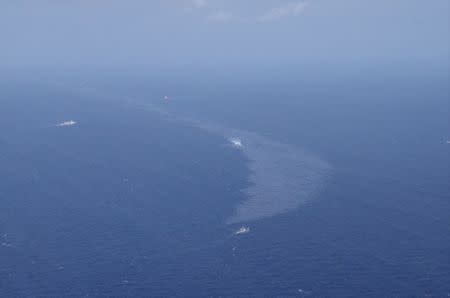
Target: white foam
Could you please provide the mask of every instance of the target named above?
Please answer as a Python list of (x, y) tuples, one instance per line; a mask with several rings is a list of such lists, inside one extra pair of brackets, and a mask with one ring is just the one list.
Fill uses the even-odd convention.
[(297, 291), (297, 292), (303, 296), (306, 296), (311, 294), (311, 291), (307, 291), (299, 288)]
[(77, 122), (72, 120), (67, 120), (69, 121), (65, 121), (57, 124), (54, 126), (59, 127), (72, 126), (76, 124), (77, 124)]

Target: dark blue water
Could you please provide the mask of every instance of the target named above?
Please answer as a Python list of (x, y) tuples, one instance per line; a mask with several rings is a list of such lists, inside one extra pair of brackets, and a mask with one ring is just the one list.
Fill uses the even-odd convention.
[[(449, 95), (446, 79), (393, 78), (384, 80), (379, 78), (330, 80), (254, 79), (224, 80), (183, 78), (127, 77), (94, 77), (87, 85), (75, 79), (56, 86), (45, 81), (2, 80), (0, 95), (0, 297), (378, 297), (447, 297), (450, 293), (450, 194)], [(263, 152), (269, 141), (287, 145), (273, 154), (281, 156), (297, 147), (302, 162), (312, 156), (326, 163), (327, 167), (313, 193), (308, 193), (308, 199), (288, 211), (230, 225), (226, 223), (239, 204), (248, 200), (246, 189), (264, 190), (264, 179), (277, 179), (275, 174), (296, 179), (310, 179), (310, 173), (279, 169), (272, 176), (260, 175), (261, 179), (252, 179), (255, 169), (251, 153), (230, 147), (226, 132), (230, 129), (253, 132), (265, 139), (257, 149)], [(279, 189), (270, 197), (282, 204), (289, 190)], [(60, 127), (54, 125), (69, 120), (77, 120), (77, 125)], [(239, 226), (249, 226), (248, 234), (234, 235)], [(170, 102), (160, 100), (166, 93), (171, 96)], [(208, 129), (212, 124), (220, 126), (220, 130)]]

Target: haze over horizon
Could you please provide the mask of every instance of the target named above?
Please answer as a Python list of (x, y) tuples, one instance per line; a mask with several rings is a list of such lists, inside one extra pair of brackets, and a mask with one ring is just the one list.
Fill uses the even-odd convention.
[(347, 68), (382, 65), (393, 68), (404, 66), (429, 69), (441, 68), (448, 69), (450, 45), (449, 36), (450, 1), (443, 0), (429, 1), (358, 1), (354, 0), (338, 1), (321, 0), (291, 1), (235, 1), (213, 0), (128, 1), (118, 0), (70, 1), (45, 0), (37, 1), (13, 1), (3, 0), (0, 4), (0, 33), (2, 46), (0, 50), (0, 66), (10, 68), (33, 67), (136, 67), (165, 69), (182, 68), (216, 68), (293, 67), (312, 65), (319, 67), (330, 67), (343, 65)]

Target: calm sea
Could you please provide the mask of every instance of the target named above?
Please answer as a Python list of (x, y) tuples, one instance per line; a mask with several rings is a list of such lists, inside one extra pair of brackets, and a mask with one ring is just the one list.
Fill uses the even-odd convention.
[[(450, 147), (450, 110), (448, 84), (445, 78), (389, 77), (327, 79), (296, 77), (247, 78), (159, 77), (96, 76), (92, 74), (86, 78), (65, 78), (60, 81), (5, 79), (0, 84), (0, 297), (446, 297), (450, 295)], [(239, 140), (242, 146), (234, 146), (231, 140)]]

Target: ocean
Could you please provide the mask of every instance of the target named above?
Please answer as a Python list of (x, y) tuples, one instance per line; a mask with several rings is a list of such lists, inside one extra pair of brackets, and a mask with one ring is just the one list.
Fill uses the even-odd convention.
[(198, 75), (108, 74), (94, 72), (87, 75), (60, 75), (35, 78), (2, 76), (0, 91), (0, 297), (450, 297), (450, 154), (449, 133), (450, 106), (448, 78), (392, 75), (310, 77), (303, 75), (202, 76)]

